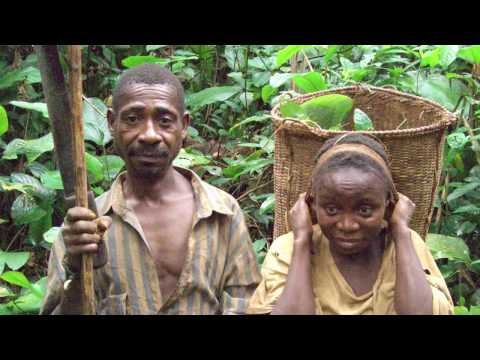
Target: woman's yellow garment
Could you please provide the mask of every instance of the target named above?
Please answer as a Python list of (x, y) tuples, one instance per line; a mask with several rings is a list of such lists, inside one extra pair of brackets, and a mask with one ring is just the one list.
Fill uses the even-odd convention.
[[(330, 252), (328, 239), (321, 232), (320, 228), (317, 224), (314, 228), (313, 241), (317, 253), (311, 257), (312, 265), (312, 280), (317, 314), (336, 314), (349, 315), (362, 314), (395, 315), (394, 300), (396, 269), (395, 248), (393, 241), (387, 240), (381, 267), (372, 291), (357, 297), (338, 269)], [(286, 282), (293, 249), (293, 233), (288, 233), (276, 239), (270, 248), (262, 268), (262, 281), (250, 300), (249, 307), (246, 313), (255, 314), (264, 314), (272, 312), (274, 306), (284, 289)], [(431, 254), (422, 239), (415, 231), (411, 230), (411, 236), (416, 252), (424, 270), (426, 278), (431, 287), (433, 296), (433, 314), (438, 315), (453, 314), (453, 303), (445, 282)]]

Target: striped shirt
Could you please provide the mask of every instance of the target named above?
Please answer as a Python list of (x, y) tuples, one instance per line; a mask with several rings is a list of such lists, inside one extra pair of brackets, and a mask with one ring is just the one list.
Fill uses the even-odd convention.
[[(192, 230), (189, 238), (186, 259), (175, 289), (169, 299), (162, 299), (156, 267), (147, 245), (141, 226), (133, 210), (127, 207), (122, 188), (122, 183), (125, 173), (119, 175), (108, 192), (96, 199), (99, 216), (108, 215), (114, 220), (104, 236), (108, 259), (107, 265), (93, 271), (98, 314), (245, 314), (249, 299), (261, 279), (255, 255), (242, 212), (237, 202), (231, 195), (204, 182), (194, 173), (188, 170), (176, 167), (177, 170), (191, 180), (195, 201), (195, 207)], [(80, 280), (75, 276), (67, 282), (63, 261), (65, 254), (65, 246), (61, 235), (53, 244), (49, 262), (47, 291), (40, 314), (80, 314)]]

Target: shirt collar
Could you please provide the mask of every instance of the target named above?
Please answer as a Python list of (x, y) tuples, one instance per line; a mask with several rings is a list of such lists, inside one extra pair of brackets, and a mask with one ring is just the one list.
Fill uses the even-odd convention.
[[(193, 171), (177, 166), (173, 166), (176, 170), (187, 177), (191, 182), (196, 202), (198, 218), (205, 218), (211, 216), (214, 211), (221, 214), (232, 216), (233, 212), (225, 201), (225, 195), (222, 196), (222, 191), (205, 182)], [(117, 176), (110, 189), (99, 198), (100, 202), (98, 207), (100, 216), (107, 214), (112, 209), (122, 217), (127, 211), (131, 210), (127, 205), (124, 197), (122, 185), (126, 174), (126, 170)]]

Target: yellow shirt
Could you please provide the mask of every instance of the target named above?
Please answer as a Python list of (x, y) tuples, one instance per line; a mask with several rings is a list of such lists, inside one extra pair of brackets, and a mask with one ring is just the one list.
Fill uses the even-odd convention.
[[(396, 269), (395, 247), (393, 241), (388, 240), (377, 279), (371, 291), (360, 296), (355, 295), (352, 289), (338, 269), (330, 251), (328, 239), (322, 234), (319, 225), (314, 227), (313, 241), (317, 251), (311, 258), (312, 264), (312, 280), (317, 314), (332, 314), (353, 315), (382, 314), (391, 315), (396, 314), (394, 307), (394, 300)], [(293, 250), (293, 233), (290, 232), (278, 238), (272, 243), (262, 268), (262, 281), (250, 300), (249, 307), (246, 313), (255, 314), (263, 314), (272, 312), (274, 306), (284, 289), (287, 278)], [(413, 230), (411, 231), (413, 244), (433, 293), (433, 314), (453, 314), (453, 303), (446, 284), (432, 256), (420, 236)]]

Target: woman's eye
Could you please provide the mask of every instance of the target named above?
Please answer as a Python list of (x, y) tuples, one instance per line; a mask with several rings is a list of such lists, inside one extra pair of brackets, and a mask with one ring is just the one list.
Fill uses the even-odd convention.
[(326, 213), (330, 216), (336, 215), (338, 213), (338, 209), (334, 206), (326, 206), (325, 209)]
[(359, 210), (360, 215), (366, 217), (371, 216), (372, 212), (372, 208), (368, 206), (361, 206)]

